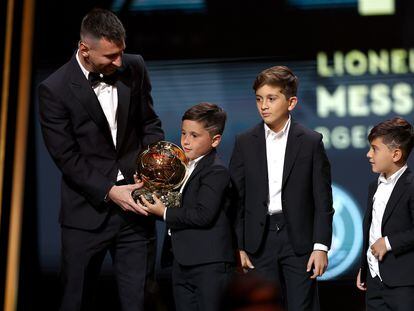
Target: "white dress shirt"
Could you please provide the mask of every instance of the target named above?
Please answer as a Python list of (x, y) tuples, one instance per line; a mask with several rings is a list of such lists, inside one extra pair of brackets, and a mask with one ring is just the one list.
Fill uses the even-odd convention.
[[(378, 239), (382, 237), (381, 227), (382, 221), (386, 206), (394, 188), (398, 180), (407, 168), (407, 165), (405, 165), (388, 178), (385, 178), (383, 174), (380, 175), (378, 179), (378, 186), (376, 192), (373, 197), (372, 219), (370, 228), (369, 233), (369, 247), (367, 251), (367, 258), (370, 272), (372, 277), (378, 276), (382, 280), (380, 275), (378, 259), (373, 255), (371, 251), (371, 247)], [(388, 252), (392, 249), (387, 236), (385, 238), (385, 242)]]
[(277, 133), (272, 130), (265, 124), (266, 150), (269, 188), (268, 207), (268, 214), (272, 215), (273, 214), (282, 212), (282, 201), (281, 197), (284, 160), (288, 134), (290, 129), (291, 119), (289, 115), (289, 118), (281, 131), (277, 132)]
[[(291, 123), (291, 117), (289, 117), (281, 131), (277, 132), (277, 133), (272, 130), (264, 123), (266, 143), (267, 169), (268, 169), (268, 186), (269, 190), (268, 205), (268, 214), (270, 215), (280, 213), (282, 212), (282, 183), (286, 146)], [(321, 250), (327, 252), (328, 248), (325, 244), (315, 243), (314, 246), (314, 250)]]
[[(117, 116), (118, 96), (117, 87), (104, 83), (106, 82), (101, 82), (94, 86), (93, 88), (109, 125), (113, 142), (115, 147), (117, 143), (116, 139), (117, 133)], [(78, 54), (79, 49), (76, 54), (76, 59), (87, 80), (89, 75), (89, 71), (84, 67), (80, 61)], [(124, 177), (119, 169), (118, 171), (117, 181), (124, 179)]]

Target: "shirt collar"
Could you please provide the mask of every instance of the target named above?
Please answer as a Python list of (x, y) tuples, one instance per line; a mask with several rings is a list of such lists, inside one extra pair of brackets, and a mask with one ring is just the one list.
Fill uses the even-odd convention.
[(205, 155), (203, 155), (193, 160), (189, 161), (188, 166), (191, 170), (191, 168), (195, 168), (195, 167), (199, 162)]
[(378, 179), (378, 186), (380, 183), (389, 184), (395, 184), (403, 173), (404, 173), (407, 168), (407, 164), (406, 164), (402, 167), (392, 175), (386, 179), (382, 172)]
[(76, 55), (76, 59), (82, 71), (86, 78), (87, 80), (88, 78), (88, 76), (90, 72), (84, 67), (80, 61), (79, 54), (79, 50), (77, 50)]
[(266, 139), (267, 138), (271, 135), (275, 137), (281, 137), (287, 133), (289, 131), (291, 122), (291, 117), (289, 114), (289, 117), (284, 126), (280, 131), (276, 133), (271, 129), (269, 127), (266, 123), (264, 123), (265, 135)]

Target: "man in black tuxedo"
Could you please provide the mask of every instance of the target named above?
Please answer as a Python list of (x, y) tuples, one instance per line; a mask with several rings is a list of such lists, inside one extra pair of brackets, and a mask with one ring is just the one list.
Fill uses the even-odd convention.
[(132, 200), (131, 192), (138, 187), (134, 184), (135, 158), (145, 145), (164, 139), (161, 123), (153, 108), (150, 83), (142, 56), (124, 54), (125, 44), (125, 30), (117, 17), (107, 10), (95, 9), (88, 13), (82, 21), (79, 48), (68, 63), (64, 65), (39, 85), (40, 120), (45, 143), (54, 161), (62, 173), (60, 222), (62, 230), (62, 278), (64, 289), (61, 310), (90, 310), (94, 287), (106, 252), (110, 251), (113, 260), (122, 310), (144, 310), (144, 298), (148, 282), (153, 275), (155, 243), (155, 224), (153, 219)]
[(242, 134), (237, 136), (230, 164), (230, 172), (239, 194), (238, 212), (236, 227), (241, 265), (245, 270), (250, 269), (274, 281), (284, 290), (285, 302), (289, 311), (296, 310), (319, 310), (316, 277), (323, 274), (327, 266), (327, 252), (331, 244), (333, 208), (331, 188), (330, 166), (322, 142), (322, 135), (306, 128), (291, 119), (290, 114), (297, 104), (297, 78), (287, 67), (277, 66), (265, 70), (258, 75), (253, 85), (256, 95), (257, 108), (263, 121), (253, 128)]
[(402, 118), (397, 117), (380, 123), (373, 128), (369, 134), (370, 148), (367, 154), (373, 172), (380, 174), (377, 180), (370, 184), (369, 188), (368, 203), (363, 223), (363, 245), (361, 257), (361, 266), (357, 278), (357, 287), (361, 290), (366, 291), (366, 306), (368, 311), (396, 310), (403, 311), (414, 310), (414, 177), (407, 165), (407, 160), (414, 144), (413, 126)]

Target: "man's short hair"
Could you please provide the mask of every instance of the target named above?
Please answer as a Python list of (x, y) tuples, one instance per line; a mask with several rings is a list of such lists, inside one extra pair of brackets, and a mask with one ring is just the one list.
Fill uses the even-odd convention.
[(413, 128), (411, 124), (404, 119), (400, 117), (395, 117), (395, 118), (382, 122), (376, 125), (370, 132), (368, 136), (368, 139), (370, 143), (376, 138), (381, 137), (383, 142), (388, 148), (393, 149), (397, 148), (402, 150), (403, 158), (404, 161), (408, 161), (407, 160), (414, 144), (414, 137)]
[(297, 92), (298, 84), (298, 78), (288, 67), (284, 66), (276, 66), (263, 70), (256, 78), (253, 84), (253, 88), (255, 92), (260, 88), (265, 85), (267, 85), (281, 88), (281, 91), (285, 96), (288, 100), (291, 97), (296, 96)]
[(121, 22), (115, 14), (111, 11), (99, 8), (95, 8), (88, 13), (83, 19), (81, 25), (80, 36), (83, 41), (86, 37), (90, 37), (94, 39), (100, 39), (104, 38), (109, 41), (113, 42), (117, 44), (125, 42), (125, 30)]
[(222, 108), (215, 104), (204, 102), (193, 106), (186, 111), (182, 117), (182, 121), (187, 120), (196, 121), (202, 123), (205, 129), (209, 132), (210, 136), (213, 136), (218, 134), (222, 134), (224, 130), (227, 117), (225, 112)]

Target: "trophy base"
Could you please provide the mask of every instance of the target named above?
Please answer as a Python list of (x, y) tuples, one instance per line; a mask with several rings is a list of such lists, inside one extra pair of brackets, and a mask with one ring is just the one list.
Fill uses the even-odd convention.
[(181, 193), (177, 191), (155, 191), (151, 192), (147, 189), (137, 189), (133, 191), (131, 195), (135, 202), (140, 201), (141, 204), (140, 196), (143, 196), (146, 200), (152, 204), (154, 203), (154, 201), (151, 194), (155, 194), (162, 202), (166, 207), (171, 208), (176, 208), (180, 207), (181, 203)]

